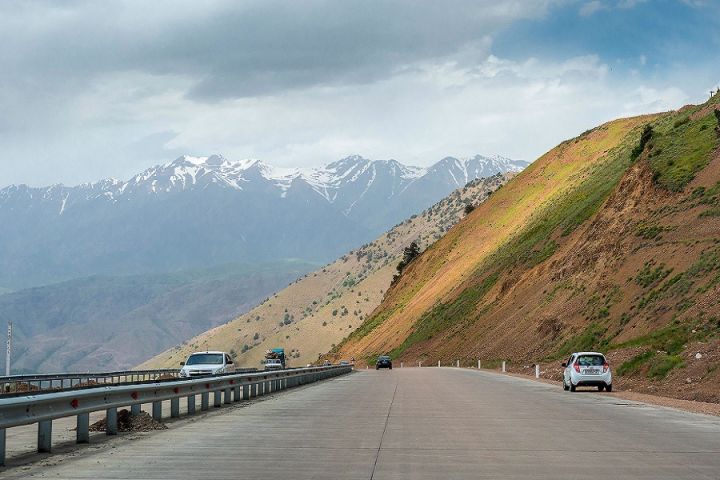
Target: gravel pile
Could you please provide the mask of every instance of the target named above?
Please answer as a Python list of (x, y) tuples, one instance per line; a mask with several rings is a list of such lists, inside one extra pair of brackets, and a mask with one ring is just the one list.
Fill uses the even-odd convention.
[[(118, 411), (118, 431), (123, 432), (139, 432), (157, 430), (167, 429), (167, 426), (155, 420), (146, 412), (142, 412), (138, 415), (131, 415), (128, 409), (123, 409)], [(102, 419), (89, 426), (90, 431), (106, 431), (106, 419)]]

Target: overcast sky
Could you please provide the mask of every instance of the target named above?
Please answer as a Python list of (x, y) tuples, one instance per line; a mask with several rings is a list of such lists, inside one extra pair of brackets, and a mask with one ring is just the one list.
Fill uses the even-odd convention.
[(406, 164), (426, 165), (448, 155), (498, 154), (531, 161), (558, 143), (604, 121), (621, 116), (671, 109), (706, 99), (710, 89), (720, 84), (720, 0), (573, 0), (375, 1), (371, 0), (205, 1), (3, 1), (0, 5), (0, 183), (73, 184), (109, 177), (126, 178), (152, 165), (167, 162), (182, 154), (205, 155), (220, 153), (231, 159), (258, 158), (278, 166), (317, 166), (354, 153), (375, 159), (394, 158)]

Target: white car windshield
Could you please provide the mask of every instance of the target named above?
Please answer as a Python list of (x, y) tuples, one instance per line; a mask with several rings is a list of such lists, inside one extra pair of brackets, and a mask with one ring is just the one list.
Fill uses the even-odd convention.
[(219, 365), (223, 365), (223, 354), (195, 354), (190, 356), (187, 360), (186, 365), (210, 364)]

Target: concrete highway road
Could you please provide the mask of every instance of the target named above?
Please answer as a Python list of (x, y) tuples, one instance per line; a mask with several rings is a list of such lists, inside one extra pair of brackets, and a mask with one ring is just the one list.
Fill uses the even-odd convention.
[(99, 446), (79, 448), (73, 455), (56, 455), (27, 467), (11, 468), (0, 473), (0, 478), (106, 479), (191, 479), (210, 478), (285, 479), (494, 479), (526, 478), (549, 479), (720, 479), (720, 419), (620, 400), (605, 394), (586, 392), (570, 393), (552, 385), (475, 370), (444, 368), (397, 368), (391, 371), (361, 371), (324, 382), (275, 394), (248, 405), (224, 407), (213, 414), (172, 423), (168, 430), (114, 439)]

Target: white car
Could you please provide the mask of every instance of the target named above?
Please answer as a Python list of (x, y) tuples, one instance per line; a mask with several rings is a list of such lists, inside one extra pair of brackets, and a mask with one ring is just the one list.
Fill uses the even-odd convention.
[(608, 363), (605, 357), (602, 353), (594, 352), (577, 352), (572, 354), (566, 362), (561, 364), (564, 368), (563, 377), (563, 389), (574, 392), (577, 387), (585, 386), (592, 387), (597, 387), (598, 391), (612, 391), (612, 374)]
[(280, 359), (274, 359), (270, 358), (272, 359), (266, 359), (264, 360), (265, 370), (279, 370), (284, 368)]
[(190, 355), (185, 362), (181, 363), (180, 377), (184, 378), (208, 375), (215, 375), (234, 372), (234, 363), (231, 357), (227, 353), (220, 351), (207, 351), (205, 352), (197, 352)]

